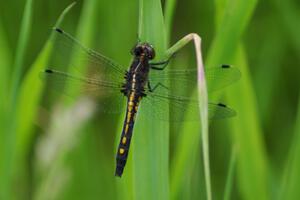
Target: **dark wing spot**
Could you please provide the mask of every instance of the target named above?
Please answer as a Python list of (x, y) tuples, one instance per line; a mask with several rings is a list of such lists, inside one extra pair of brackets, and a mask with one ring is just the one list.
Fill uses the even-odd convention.
[(230, 68), (232, 66), (225, 64), (224, 65), (223, 63), (222, 68)]
[(218, 103), (219, 106), (227, 108), (226, 107), (228, 106), (224, 105), (226, 104)]
[(45, 72), (48, 73), (52, 73), (54, 72), (50, 69), (46, 69)]
[(54, 30), (57, 31), (57, 32), (62, 34), (63, 32), (64, 31), (59, 28), (56, 28), (55, 26)]

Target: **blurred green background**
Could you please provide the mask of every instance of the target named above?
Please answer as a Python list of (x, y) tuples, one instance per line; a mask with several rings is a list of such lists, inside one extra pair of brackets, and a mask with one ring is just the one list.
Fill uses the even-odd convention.
[[(222, 100), (238, 111), (237, 117), (210, 123), (210, 174), (212, 199), (300, 199), (300, 99), (299, 95), (300, 77), (300, 3), (295, 0), (216, 0), (212, 1), (190, 0), (168, 0), (161, 2), (157, 0), (142, 1), (106, 0), (80, 0), (65, 16), (60, 27), (74, 35), (85, 45), (98, 50), (128, 67), (130, 59), (129, 51), (136, 41), (139, 21), (139, 3), (144, 2), (146, 25), (157, 38), (167, 37), (155, 41), (172, 44), (187, 34), (193, 32), (198, 33), (202, 39), (203, 60), (206, 66), (214, 66), (224, 63), (232, 64), (240, 69), (242, 73), (241, 80), (224, 91)], [(93, 105), (85, 100), (79, 100), (75, 104), (63, 106), (61, 98), (49, 96), (48, 88), (39, 78), (39, 72), (49, 65), (53, 48), (50, 39), (51, 30), (63, 10), (73, 1), (63, 0), (14, 0), (8, 1), (0, 0), (0, 200), (21, 199), (160, 199), (207, 199), (208, 195), (205, 184), (199, 124), (183, 123), (179, 133), (174, 134), (177, 124), (168, 124), (169, 131), (152, 131), (152, 136), (145, 136), (147, 125), (141, 123), (135, 131), (136, 140), (126, 167), (124, 175), (121, 179), (114, 177), (116, 145), (119, 139), (123, 116), (110, 118), (93, 111)], [(141, 143), (143, 137), (153, 137), (155, 141), (149, 141), (150, 158), (143, 158)], [(160, 23), (163, 11), (166, 24)], [(157, 26), (165, 30), (156, 30)], [(56, 98), (55, 104), (50, 99)]]

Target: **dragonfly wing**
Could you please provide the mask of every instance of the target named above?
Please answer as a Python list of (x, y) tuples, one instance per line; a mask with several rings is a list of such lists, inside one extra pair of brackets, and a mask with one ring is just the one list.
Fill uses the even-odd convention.
[(123, 107), (126, 100), (121, 92), (122, 87), (122, 83), (114, 83), (96, 79), (90, 78), (81, 77), (73, 75), (63, 72), (52, 69), (47, 69), (40, 74), (41, 78), (46, 81), (49, 87), (70, 97), (76, 98), (81, 95), (87, 96), (93, 99), (99, 103), (99, 110), (108, 113), (118, 113), (123, 111)]
[(241, 76), (241, 72), (236, 68), (229, 65), (222, 65), (219, 67), (207, 68), (205, 71), (205, 75), (207, 82), (208, 91), (211, 92), (219, 90), (224, 88), (239, 80)]
[(82, 44), (76, 39), (68, 33), (58, 28), (54, 28), (53, 31), (54, 36), (52, 41), (54, 45), (55, 50), (53, 54), (51, 59), (50, 66), (53, 69), (64, 71), (68, 71), (75, 75), (100, 79), (103, 81), (109, 81), (113, 82), (118, 81), (122, 81), (125, 73), (126, 69), (109, 58), (91, 49), (86, 47)]
[(41, 77), (48, 82), (49, 87), (61, 92), (71, 97), (77, 97), (80, 95), (88, 96), (99, 102), (100, 111), (115, 113), (122, 112), (123, 105), (126, 100), (122, 94), (121, 91), (124, 80), (125, 69), (107, 57), (93, 50), (86, 47), (68, 33), (58, 28), (53, 28), (53, 38), (52, 40), (55, 50), (53, 54), (49, 65), (50, 67), (41, 73)]
[(230, 108), (224, 104), (220, 103), (217, 104), (213, 103), (209, 103), (208, 105), (209, 115), (209, 119), (214, 120), (222, 119), (236, 116), (237, 115), (236, 111)]
[(147, 115), (153, 116), (154, 119), (165, 121), (169, 121), (180, 122), (184, 120), (189, 121), (195, 121), (199, 119), (199, 109), (198, 104), (189, 102), (189, 100), (185, 99), (184, 101), (183, 99), (179, 100), (179, 99), (168, 96), (161, 95), (155, 94), (150, 94), (148, 95), (142, 99), (141, 106), (143, 110), (146, 114)]
[[(141, 107), (145, 108), (143, 112), (146, 112), (147, 115), (152, 115), (156, 119), (166, 121), (182, 122), (183, 121), (199, 121), (199, 104), (197, 99), (190, 98), (158, 94), (152, 93), (148, 93), (146, 97), (141, 101)], [(222, 119), (235, 116), (236, 112), (232, 109), (221, 103), (216, 104), (214, 103), (208, 103), (209, 119), (211, 120)]]
[[(171, 120), (174, 121), (183, 121), (181, 120), (191, 121), (199, 119), (199, 113), (198, 98), (192, 96), (194, 91), (197, 89), (197, 69), (179, 69), (171, 70), (165, 69), (167, 70), (150, 70), (149, 86), (144, 104), (147, 104), (152, 109), (148, 112), (155, 114), (158, 118), (165, 119), (167, 114), (171, 113)], [(209, 93), (225, 87), (239, 79), (240, 75), (239, 70), (227, 65), (223, 65), (219, 67), (210, 68), (206, 70), (206, 77)], [(223, 104), (219, 104), (209, 103), (208, 107), (209, 109), (209, 119), (218, 119), (235, 116), (235, 111), (227, 107)]]
[[(157, 85), (155, 84), (162, 83), (166, 88), (170, 88), (177, 83), (185, 91), (196, 86), (197, 82), (197, 69), (170, 70), (166, 69), (165, 71), (151, 70), (149, 80), (152, 85)], [(240, 79), (241, 75), (240, 71), (236, 68), (229, 65), (220, 65), (222, 66), (209, 68), (205, 70), (205, 75), (207, 83), (208, 94), (226, 87)]]

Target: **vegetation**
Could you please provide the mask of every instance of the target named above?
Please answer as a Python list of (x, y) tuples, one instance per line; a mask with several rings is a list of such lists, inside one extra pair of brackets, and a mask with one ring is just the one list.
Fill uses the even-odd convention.
[[(0, 200), (34, 199), (38, 200), (57, 199), (231, 199), (298, 199), (300, 195), (299, 155), (300, 137), (299, 54), (300, 50), (299, 3), (295, 0), (271, 0), (267, 1), (247, 0), (184, 1), (168, 0), (145, 0), (127, 1), (91, 0), (79, 1), (74, 4), (68, 0), (54, 0), (50, 1), (34, 0), (20, 0), (18, 1), (0, 1)], [(149, 41), (156, 47), (158, 59), (164, 57), (167, 49), (187, 34), (194, 32), (200, 35), (202, 40), (202, 54), (206, 68), (217, 66), (221, 64), (231, 64), (240, 69), (242, 76), (239, 82), (209, 97), (212, 102), (224, 102), (237, 111), (238, 115), (234, 118), (210, 122), (209, 143), (202, 139), (200, 122), (168, 123), (164, 122), (158, 123), (151, 118), (136, 124), (133, 139), (133, 144), (123, 177), (121, 179), (114, 176), (115, 164), (115, 153), (124, 116), (108, 116), (98, 112), (94, 103), (86, 99), (79, 97), (72, 101), (60, 95), (49, 93), (50, 86), (39, 78), (40, 72), (51, 64), (54, 54), (57, 50), (53, 43), (52, 26), (61, 27), (73, 35), (86, 46), (96, 49), (124, 66), (128, 66), (131, 58), (129, 51), (139, 38), (143, 41)], [(210, 162), (203, 158), (203, 144), (209, 148)], [(191, 56), (186, 56), (180, 63), (188, 66)], [(210, 170), (204, 170), (205, 165)]]

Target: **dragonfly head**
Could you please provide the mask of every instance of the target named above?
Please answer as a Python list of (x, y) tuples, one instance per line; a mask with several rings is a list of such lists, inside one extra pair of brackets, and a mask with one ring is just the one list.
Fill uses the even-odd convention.
[(133, 48), (132, 53), (134, 56), (139, 57), (145, 56), (146, 57), (151, 60), (154, 59), (155, 55), (155, 51), (153, 47), (148, 43), (140, 43), (138, 44)]

